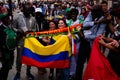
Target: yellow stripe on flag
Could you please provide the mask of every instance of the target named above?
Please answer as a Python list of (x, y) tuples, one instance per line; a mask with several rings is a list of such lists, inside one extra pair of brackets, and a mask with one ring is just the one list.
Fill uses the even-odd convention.
[(59, 52), (65, 51), (69, 51), (69, 57), (71, 54), (71, 48), (68, 37), (67, 35), (57, 35), (59, 36), (55, 36), (52, 38), (56, 40), (56, 42), (54, 44), (46, 46), (44, 46), (35, 38), (34, 37), (26, 38), (24, 43), (24, 47), (29, 49), (30, 50), (34, 53), (39, 54), (37, 55), (42, 55), (46, 56), (51, 55), (59, 54)]

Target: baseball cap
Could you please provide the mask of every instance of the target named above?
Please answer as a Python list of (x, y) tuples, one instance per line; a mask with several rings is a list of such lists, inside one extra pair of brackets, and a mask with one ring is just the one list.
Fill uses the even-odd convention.
[(36, 7), (35, 12), (41, 12), (42, 14), (42, 9), (41, 8), (37, 8)]

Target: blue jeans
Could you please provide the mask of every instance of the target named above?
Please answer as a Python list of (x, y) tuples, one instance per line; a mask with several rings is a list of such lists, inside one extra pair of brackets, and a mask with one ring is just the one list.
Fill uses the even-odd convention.
[(56, 74), (57, 80), (69, 80), (70, 68), (67, 68), (63, 69), (56, 69)]

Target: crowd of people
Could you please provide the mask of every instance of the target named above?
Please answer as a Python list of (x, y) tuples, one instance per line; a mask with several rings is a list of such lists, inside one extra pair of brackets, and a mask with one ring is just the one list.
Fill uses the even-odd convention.
[[(77, 24), (82, 24), (82, 28), (78, 32), (74, 34), (76, 38), (76, 42), (77, 54), (73, 55), (74, 54), (71, 50), (72, 54), (70, 57), (70, 65), (68, 68), (62, 69), (56, 69), (56, 77), (54, 77), (54, 69), (50, 68), (49, 79), (50, 80), (82, 80), (84, 65), (84, 63), (89, 61), (90, 54), (93, 42), (96, 37), (100, 36), (100, 40), (99, 41), (100, 45), (102, 45), (102, 51), (105, 52), (105, 48), (109, 48), (109, 53), (107, 57), (112, 67), (116, 74), (120, 77), (120, 59), (120, 8), (119, 4), (116, 8), (112, 8), (108, 9), (108, 3), (105, 1), (103, 1), (99, 4), (94, 4), (92, 3), (90, 4), (86, 2), (66, 2), (68, 1), (62, 2), (36, 2), (36, 1), (32, 3), (30, 2), (23, 2), (19, 3), (19, 5), (13, 7), (14, 9), (12, 10), (15, 10), (18, 6), (19, 10), (14, 15), (10, 15), (9, 12), (9, 6), (5, 6), (7, 5), (2, 3), (0, 5), (0, 58), (0, 80), (7, 80), (10, 68), (11, 70), (13, 65), (14, 59), (14, 52), (15, 48), (17, 50), (16, 65), (16, 70), (17, 72), (14, 78), (14, 80), (20, 80), (21, 68), (22, 66), (21, 59), (24, 43), (24, 37), (26, 37), (26, 33), (31, 32), (36, 32), (52, 30), (73, 26)], [(45, 36), (41, 38), (40, 39), (42, 44), (45, 46), (52, 44), (50, 38), (46, 36)], [(30, 80), (34, 80), (34, 77), (30, 70), (31, 70), (31, 66), (27, 65), (26, 74), (27, 78)], [(41, 75), (45, 74), (47, 72), (45, 68), (43, 68), (37, 67), (38, 71)], [(70, 41), (70, 44), (72, 44), (72, 36), (70, 32), (67, 33), (68, 37)], [(65, 35), (67, 34), (63, 34), (61, 35)]]

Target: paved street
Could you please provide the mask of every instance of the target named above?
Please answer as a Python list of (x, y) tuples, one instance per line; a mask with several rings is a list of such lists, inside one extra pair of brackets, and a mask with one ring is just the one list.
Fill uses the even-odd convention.
[[(43, 75), (39, 75), (36, 67), (32, 67), (32, 70), (31, 71), (35, 78), (35, 80), (48, 80), (48, 75), (47, 77), (48, 73), (47, 73)], [(19, 80), (27, 80), (26, 73), (26, 66), (24, 64), (22, 67), (21, 75), (21, 79)], [(13, 80), (14, 77), (16, 72), (15, 67), (15, 65), (11, 71), (10, 71), (9, 75), (8, 80)], [(49, 70), (48, 71), (49, 73)]]
[[(31, 72), (34, 76), (35, 78), (35, 80), (48, 80), (49, 69), (47, 69), (47, 73), (43, 75), (40, 75), (38, 72), (37, 68), (36, 67), (32, 67)], [(13, 80), (14, 77), (16, 73), (16, 69), (15, 66), (16, 66), (14, 62), (13, 68), (10, 70), (8, 77), (8, 80)], [(26, 73), (26, 65), (23, 64), (22, 66), (21, 73), (21, 79), (19, 80), (27, 80)], [(15, 58), (16, 56), (16, 51), (15, 53)]]

